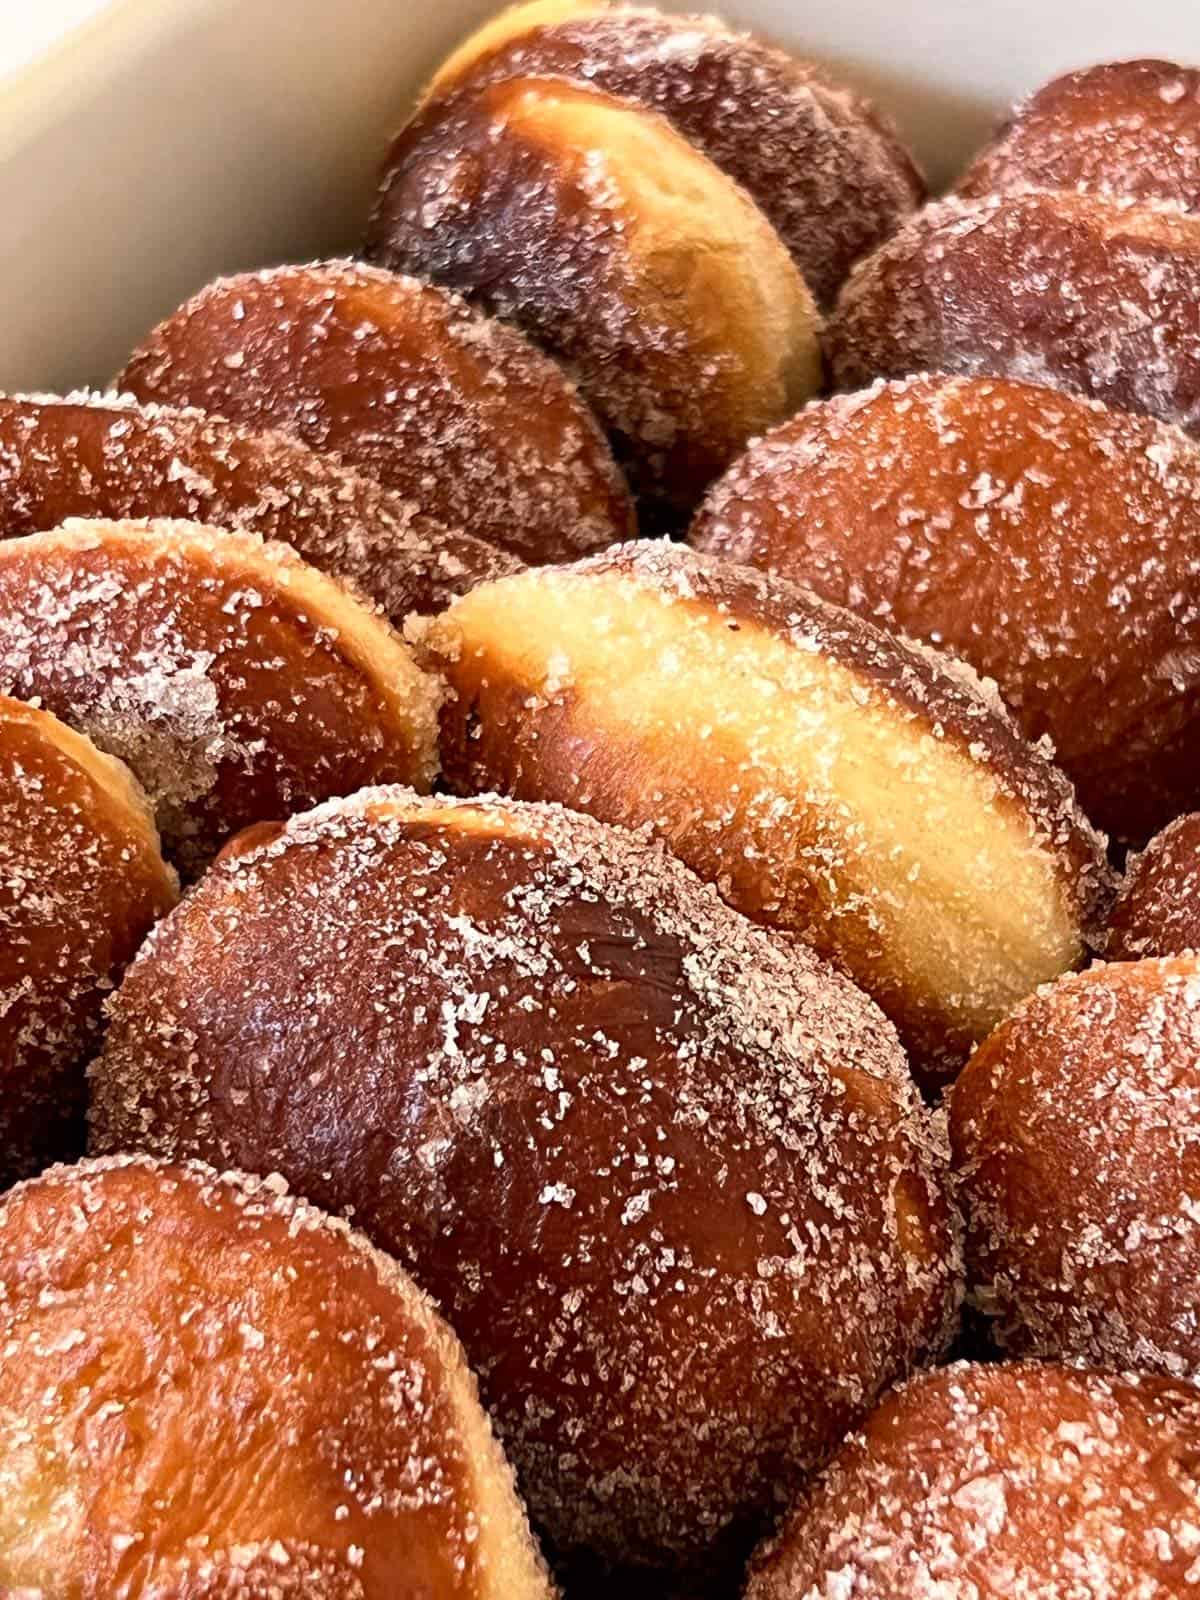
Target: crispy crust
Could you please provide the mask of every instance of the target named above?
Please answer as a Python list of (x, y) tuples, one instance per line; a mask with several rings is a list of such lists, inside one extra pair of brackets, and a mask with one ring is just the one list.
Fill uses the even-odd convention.
[(1061, 774), (1018, 736), (999, 703), (965, 667), (903, 642), (791, 585), (673, 546), (635, 543), (577, 565), (482, 586), (430, 625), (424, 639), (453, 690), (443, 714), (442, 748), (447, 781), (462, 792), (493, 786), (526, 798), (553, 798), (612, 821), (654, 825), (687, 862), (747, 915), (799, 934), (848, 970), (885, 1007), (930, 1082), (951, 1074), (970, 1048), (1031, 987), (1082, 958), (1083, 934), (1106, 904), (1109, 884), (1101, 842), (1085, 823)]
[(1200, 812), (1180, 816), (1153, 838), (1142, 853), (1130, 859), (1100, 947), (1111, 961), (1131, 961), (1146, 957), (1179, 955), (1189, 951), (1200, 951)]
[(667, 16), (654, 10), (623, 6), (559, 4), (536, 0), (495, 17), (461, 46), (436, 74), (426, 100), (470, 82), (475, 86), (513, 77), (558, 76), (584, 82), (657, 111), (750, 195), (779, 233), (820, 306), (829, 308), (855, 259), (880, 244), (926, 196), (922, 177), (894, 130), (864, 98), (807, 63), (707, 16)]
[(1200, 1143), (1195, 1112), (1200, 1096), (1200, 956), (1099, 966), (1045, 989), (1021, 1006), (973, 1056), (953, 1089), (950, 1122), (958, 1187), (968, 1216), (968, 1269), (972, 1300), (992, 1321), (994, 1336), (1008, 1350), (1190, 1377), (1200, 1376), (1200, 1218), (1193, 1198), (1200, 1190)]
[(146, 800), (127, 771), (46, 712), (0, 696), (0, 1190), (50, 1162), (82, 1149), (83, 1069), (100, 1038), (103, 1002), (154, 921), (176, 903), (178, 882), (163, 860)]
[(199, 407), (249, 427), (280, 429), (378, 479), (440, 521), (536, 563), (568, 559), (634, 534), (636, 524), (628, 492), (595, 419), (560, 369), (510, 328), (482, 318), (455, 296), (432, 285), (344, 260), (246, 273), (212, 283), (152, 331), (116, 381), (140, 399)]
[(1123, 841), (1140, 842), (1190, 804), (1200, 778), (1200, 450), (1174, 427), (1010, 379), (921, 376), (816, 404), (756, 443), (712, 490), (688, 537), (697, 548), (774, 573), (893, 629), (955, 652), (996, 683), (1028, 738), (1049, 737), (1090, 818)]
[(1195, 1441), (1200, 1421), (1200, 1391), (1155, 1377), (1097, 1373), (1039, 1364), (973, 1365), (962, 1363), (916, 1379), (890, 1397), (843, 1447), (832, 1467), (753, 1566), (745, 1600), (931, 1600), (968, 1596), (980, 1600), (1193, 1600), (1200, 1588), (1196, 1566), (1200, 1497), (1196, 1482)]
[(320, 808), (219, 864), (152, 941), (114, 999), (106, 1048), (92, 1075), (95, 1147), (130, 1145), (281, 1172), (325, 1206), (348, 1211), (437, 1298), (463, 1338), (536, 1519), (561, 1548), (729, 1580), (754, 1535), (886, 1382), (941, 1346), (956, 1304), (956, 1243), (941, 1185), (943, 1158), (890, 1026), (864, 996), (802, 948), (746, 923), (657, 844), (560, 809), (485, 799), (423, 801), (405, 790), (373, 790)]
[(990, 145), (975, 158), (956, 187), (966, 198), (1021, 189), (1071, 190), (1127, 198), (1172, 202), (1191, 212), (1200, 209), (1200, 71), (1163, 60), (1145, 59), (1097, 65), (1053, 79), (1016, 108)]
[(652, 111), (565, 79), (518, 78), (458, 91), (426, 107), (395, 139), (368, 232), (367, 254), (386, 265), (427, 274), (521, 325), (544, 346), (565, 359), (611, 435), (652, 520), (679, 520), (749, 436), (794, 410), (821, 382), (817, 315), (807, 288), (768, 221), (742, 190)]
[(836, 386), (856, 389), (878, 376), (902, 376), (927, 369), (970, 374), (1004, 375), (1092, 396), (1123, 410), (1147, 413), (1196, 432), (1200, 425), (1200, 220), (1169, 210), (1068, 193), (1022, 193), (973, 201), (949, 200), (929, 207), (856, 268), (843, 292), (827, 333), (827, 353)]
[(478, 582), (520, 569), (517, 559), (424, 513), (417, 503), (277, 432), (250, 432), (194, 410), (138, 405), (115, 396), (0, 397), (0, 527), (6, 538), (54, 528), (69, 518), (173, 518), (238, 529), (290, 544), (312, 565), (352, 585), (399, 625), (410, 613), (433, 613)]
[(150, 797), (168, 850), (189, 875), (203, 868), (230, 832), (376, 780), (430, 783), (436, 770), (435, 731), (439, 692), (384, 620), (282, 545), (184, 522), (70, 521), (58, 530), (0, 543), (0, 690), (41, 702), (132, 768)]
[(51, 1171), (9, 1193), (0, 1207), (0, 1579), (5, 1592), (82, 1596), (84, 1600), (300, 1600), (392, 1600), (398, 1590), (456, 1600), (551, 1600), (551, 1590), (456, 1338), (402, 1271), (345, 1226), (288, 1195), (283, 1181), (126, 1157)]

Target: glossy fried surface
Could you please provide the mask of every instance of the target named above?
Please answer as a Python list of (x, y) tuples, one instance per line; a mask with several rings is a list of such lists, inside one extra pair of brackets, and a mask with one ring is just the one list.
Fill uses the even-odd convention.
[(1188, 951), (1200, 951), (1200, 814), (1194, 812), (1178, 817), (1150, 841), (1145, 850), (1128, 861), (1118, 896), (1109, 916), (1102, 944), (1103, 953), (1111, 960), (1126, 961), (1144, 957), (1178, 955)]
[(282, 545), (182, 522), (121, 523), (80, 520), (43, 534), (0, 542), (0, 691), (39, 702), (129, 765), (150, 797), (167, 850), (189, 876), (202, 869), (230, 832), (253, 822), (281, 817), (323, 798), (381, 779), (430, 783), (436, 768), (434, 722), (438, 692), (385, 621)]
[(561, 1550), (687, 1573), (701, 1589), (729, 1584), (755, 1536), (889, 1379), (940, 1349), (956, 1298), (956, 1245), (942, 1189), (943, 1157), (892, 1030), (864, 995), (802, 948), (742, 920), (659, 846), (556, 807), (421, 799), (403, 790), (375, 790), (321, 808), (226, 857), (152, 940), (115, 997), (106, 1047), (93, 1075), (92, 1135), (99, 1150), (130, 1145), (284, 1173), (296, 1188), (353, 1218), (433, 1293), (463, 1340), (537, 1523)]
[(1200, 1570), (1196, 1566), (1200, 1504), (1195, 1443), (1200, 1417), (1200, 1390), (1154, 1377), (1097, 1373), (1046, 1365), (973, 1366), (964, 1362), (917, 1379), (889, 1397), (842, 1449), (828, 1472), (754, 1566), (744, 1600), (1019, 1600), (1193, 1600), (1200, 1591)]
[(1007, 379), (920, 375), (814, 404), (755, 443), (710, 492), (688, 536), (696, 548), (775, 573), (891, 629), (950, 650), (993, 680), (1030, 741), (1048, 736), (1090, 819), (1120, 839), (1140, 843), (1191, 803), (1200, 773), (1200, 450), (1176, 428), (1046, 388)]
[(398, 1267), (342, 1224), (289, 1196), (282, 1181), (121, 1157), (48, 1172), (0, 1202), (0, 1589), (51, 1600), (394, 1600), (399, 1593), (435, 1600), (551, 1600), (525, 1521), (455, 1337)]
[(451, 682), (441, 735), (446, 781), (462, 792), (494, 787), (526, 799), (551, 798), (614, 822), (652, 826), (740, 911), (813, 943), (871, 992), (896, 1023), (920, 1073), (930, 1084), (950, 1078), (969, 1050), (1031, 988), (1082, 959), (1084, 932), (1106, 901), (1108, 881), (1101, 843), (1080, 816), (1068, 784), (1045, 757), (1021, 740), (997, 701), (965, 667), (907, 644), (789, 584), (673, 546), (629, 545), (584, 563), (479, 587), (429, 626), (425, 646)]
[(285, 266), (216, 280), (149, 333), (116, 381), (140, 399), (197, 407), (253, 428), (279, 429), (375, 478), (442, 523), (536, 563), (568, 559), (629, 536), (636, 530), (628, 492), (598, 425), (566, 374), (512, 329), (474, 313), (457, 297), (431, 284), (344, 260)]
[(100, 1038), (103, 1003), (154, 921), (178, 898), (175, 876), (163, 861), (147, 802), (126, 771), (44, 711), (0, 696), (0, 1190), (54, 1160), (77, 1153), (83, 1145), (84, 1067)]

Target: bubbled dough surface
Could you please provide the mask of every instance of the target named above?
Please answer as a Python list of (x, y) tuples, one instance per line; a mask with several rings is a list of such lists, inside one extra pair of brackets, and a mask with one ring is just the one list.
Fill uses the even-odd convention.
[(145, 950), (115, 1001), (105, 1051), (94, 1073), (93, 1133), (99, 1149), (128, 1144), (274, 1170), (332, 1209), (353, 1205), (355, 1219), (434, 1293), (464, 1340), (535, 1517), (556, 1541), (621, 1559), (722, 1570), (887, 1380), (939, 1345), (955, 1296), (954, 1246), (940, 1188), (942, 1157), (890, 1026), (864, 996), (805, 951), (743, 921), (659, 846), (553, 807), (438, 801), (381, 789), (294, 818), (278, 838), (220, 864)]
[(197, 1163), (167, 1169), (137, 1157), (50, 1170), (0, 1204), (0, 1585), (34, 1587), (45, 1600), (121, 1600), (144, 1595), (262, 1600), (317, 1593), (343, 1600), (393, 1600), (397, 1583), (438, 1600), (549, 1600), (510, 1477), (483, 1417), (457, 1341), (401, 1270), (341, 1224), (288, 1195), (281, 1179), (219, 1174)]

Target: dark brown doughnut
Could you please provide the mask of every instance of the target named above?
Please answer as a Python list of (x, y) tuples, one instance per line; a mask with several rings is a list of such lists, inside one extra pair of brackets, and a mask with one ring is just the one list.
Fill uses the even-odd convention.
[(1179, 817), (1149, 842), (1145, 850), (1127, 861), (1125, 875), (1107, 923), (1102, 948), (1109, 960), (1122, 961), (1200, 951), (1200, 812)]

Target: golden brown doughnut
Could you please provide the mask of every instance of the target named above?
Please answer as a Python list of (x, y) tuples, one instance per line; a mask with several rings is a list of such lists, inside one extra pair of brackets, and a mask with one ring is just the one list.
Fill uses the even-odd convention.
[(916, 1378), (887, 1399), (843, 1446), (830, 1469), (753, 1566), (744, 1600), (1195, 1600), (1200, 1593), (1200, 1490), (1196, 1442), (1200, 1426), (1200, 1390), (1159, 1378), (1083, 1371), (1046, 1364), (959, 1365)]
[(455, 1336), (402, 1271), (347, 1227), (288, 1194), (283, 1181), (126, 1158), (57, 1168), (15, 1189), (0, 1206), (0, 1593), (77, 1600), (504, 1600), (551, 1600), (551, 1589)]
[(447, 781), (461, 792), (494, 787), (524, 798), (554, 799), (614, 822), (653, 824), (680, 856), (745, 914), (800, 935), (854, 976), (891, 1016), (929, 1083), (950, 1076), (972, 1046), (1033, 986), (1078, 962), (1108, 883), (1101, 842), (1081, 818), (1066, 780), (1017, 731), (967, 667), (900, 640), (799, 588), (676, 546), (638, 542), (578, 564), (482, 585), (428, 625), (427, 648), (450, 681), (452, 697), (443, 712), (442, 752)]
[(1027, 738), (1048, 736), (1089, 817), (1124, 841), (1140, 842), (1194, 801), (1200, 785), (1200, 449), (1177, 429), (1076, 397), (1007, 379), (918, 376), (816, 404), (755, 443), (711, 491), (688, 536), (698, 549), (773, 572), (899, 631), (949, 650), (995, 681)]
[(436, 771), (436, 710), (440, 692), (384, 620), (282, 545), (184, 522), (110, 522), (77, 520), (49, 532), (0, 543), (0, 692), (39, 702), (131, 767), (150, 797), (167, 848), (189, 875), (201, 869), (231, 832), (251, 822), (275, 818), (373, 781), (411, 781), (427, 788)]
[(1200, 431), (1200, 220), (1169, 209), (1069, 193), (1020, 193), (973, 200), (950, 199), (929, 207), (859, 265), (848, 281), (828, 330), (827, 352), (836, 386), (859, 388), (878, 376), (900, 376), (927, 369), (1014, 377), (1092, 396), (1125, 411), (1141, 412)]
[(808, 290), (773, 228), (746, 193), (657, 114), (628, 101), (564, 79), (529, 77), (464, 88), (430, 103), (395, 139), (368, 234), (367, 254), (384, 265), (430, 276), (514, 322), (567, 363), (610, 434), (652, 521), (679, 521), (749, 437), (790, 413), (821, 384), (817, 313)]
[(854, 260), (880, 243), (926, 196), (922, 176), (894, 130), (862, 96), (809, 64), (709, 16), (669, 16), (649, 8), (607, 4), (605, 0), (526, 0), (485, 23), (439, 68), (428, 94), (439, 97), (468, 80), (475, 85), (511, 77), (558, 76), (584, 82), (662, 114), (687, 139), (744, 188), (774, 226), (820, 305), (829, 307)]
[(142, 400), (197, 407), (248, 427), (280, 429), (370, 475), (443, 523), (535, 562), (565, 560), (635, 533), (630, 496), (598, 424), (560, 369), (511, 328), (479, 316), (457, 297), (433, 285), (347, 261), (329, 261), (242, 274), (213, 282), (155, 328), (127, 363), (116, 384)]
[(71, 517), (174, 518), (241, 529), (290, 544), (311, 564), (354, 585), (399, 625), (411, 612), (433, 613), (477, 582), (520, 569), (517, 559), (457, 529), (442, 525), (408, 499), (279, 433), (252, 433), (196, 411), (134, 404), (111, 395), (0, 399), (0, 536), (9, 537), (51, 529)]
[(0, 1189), (83, 1146), (83, 1067), (99, 1040), (102, 1004), (154, 921), (178, 898), (175, 876), (163, 860), (147, 801), (126, 770), (45, 711), (0, 696)]
[(1152, 839), (1142, 853), (1129, 859), (1115, 904), (1109, 915), (1102, 947), (1109, 960), (1132, 961), (1149, 956), (1171, 956), (1200, 950), (1200, 813), (1193, 812), (1179, 817)]
[(968, 196), (1030, 188), (1094, 193), (1116, 197), (1173, 202), (1188, 211), (1200, 211), (1200, 71), (1167, 61), (1146, 59), (1099, 64), (1055, 78), (1018, 106), (992, 142), (975, 158), (957, 185), (958, 192)]
[(113, 1000), (106, 1048), (92, 1071), (94, 1149), (130, 1146), (283, 1173), (297, 1190), (352, 1217), (434, 1295), (462, 1338), (536, 1520), (562, 1550), (691, 1571), (712, 1584), (886, 1383), (941, 1344), (955, 1299), (956, 1245), (941, 1187), (942, 1157), (892, 1029), (868, 999), (803, 948), (745, 922), (659, 845), (554, 807), (421, 798), (393, 787), (330, 803), (227, 855), (149, 942)]
[(1200, 1376), (1200, 1040), (1200, 955), (1100, 966), (1061, 980), (1030, 998), (976, 1051), (952, 1090), (950, 1120), (957, 1188), (967, 1217), (968, 1284), (973, 1305), (992, 1319), (993, 1337), (1006, 1349), (1191, 1377)]

